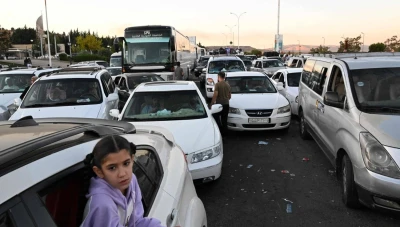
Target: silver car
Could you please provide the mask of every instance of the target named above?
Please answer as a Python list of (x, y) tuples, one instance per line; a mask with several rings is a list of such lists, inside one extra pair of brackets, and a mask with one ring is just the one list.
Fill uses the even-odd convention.
[(254, 65), (255, 66), (251, 67), (251, 71), (263, 72), (264, 73), (268, 76), (271, 77), (277, 71), (281, 69), (285, 69), (286, 67), (286, 65), (279, 60), (275, 59), (258, 59), (253, 61)]
[(400, 54), (374, 54), (378, 57), (369, 54), (350, 54), (338, 55), (331, 58), (325, 58), (312, 57), (307, 60), (303, 70), (299, 87), (299, 102), (300, 132), (303, 139), (313, 138), (318, 144), (335, 167), (338, 178), (341, 180), (343, 200), (348, 207), (359, 207), (361, 203), (372, 208), (380, 208), (400, 212), (400, 130)]

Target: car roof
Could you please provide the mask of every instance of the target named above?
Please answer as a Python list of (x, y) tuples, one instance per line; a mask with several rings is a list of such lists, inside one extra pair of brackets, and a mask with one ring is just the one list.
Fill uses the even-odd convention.
[(278, 72), (281, 71), (286, 71), (288, 73), (293, 73), (302, 72), (303, 70), (303, 68), (285, 68), (287, 69), (282, 69), (278, 70)]
[(145, 72), (141, 73), (128, 73), (122, 74), (120, 75), (125, 75), (127, 77), (134, 77), (149, 76), (159, 76), (159, 75), (152, 73), (148, 73)]
[(239, 57), (235, 56), (212, 56), (209, 61), (213, 61), (228, 60), (242, 60)]
[(91, 79), (96, 78), (96, 76), (102, 72), (109, 72), (105, 69), (101, 69), (97, 67), (86, 67), (82, 68), (66, 68), (59, 71), (46, 76), (40, 77), (40, 80), (47, 80), (62, 79), (81, 78), (85, 78), (85, 79), (89, 78)]
[(155, 82), (149, 82), (143, 83), (136, 87), (135, 92), (142, 92), (161, 91), (170, 91), (191, 90), (198, 90), (197, 85), (192, 81), (159, 81)]
[(31, 68), (27, 69), (22, 69), (12, 70), (0, 72), (0, 75), (7, 74), (32, 74), (32, 75), (34, 74), (38, 76), (40, 73), (45, 72), (57, 71), (61, 69), (59, 68), (49, 68), (45, 69), (41, 68)]
[(239, 72), (230, 72), (226, 73), (226, 77), (236, 77), (253, 76), (263, 76), (267, 77), (268, 76), (264, 74), (264, 73), (252, 71), (243, 71)]

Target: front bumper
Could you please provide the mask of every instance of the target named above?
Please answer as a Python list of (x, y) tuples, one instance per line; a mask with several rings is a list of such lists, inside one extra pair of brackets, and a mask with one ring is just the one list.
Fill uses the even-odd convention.
[(242, 115), (233, 114), (229, 114), (228, 117), (228, 127), (230, 130), (239, 131), (249, 131), (270, 130), (276, 130), (288, 128), (290, 125), (291, 118), (291, 114), (290, 112), (280, 116), (272, 116), (267, 118), (270, 118), (270, 123), (249, 123), (249, 118), (255, 118)]
[(212, 98), (214, 94), (214, 85), (207, 85), (207, 83), (205, 87), (206, 89), (206, 94), (207, 98)]
[(223, 154), (222, 152), (217, 156), (208, 160), (192, 164), (188, 164), (189, 171), (191, 172), (192, 178), (194, 180), (202, 180), (206, 178), (212, 178), (212, 180), (215, 180), (219, 178), (221, 174), (222, 168)]
[[(364, 167), (362, 168), (357, 168), (353, 167), (354, 174), (355, 180), (357, 186), (357, 190), (360, 202), (369, 207), (374, 208), (395, 211), (400, 213), (400, 179), (396, 179), (384, 176), (370, 171)], [(386, 200), (398, 205), (396, 209), (396, 205), (392, 206), (386, 203), (382, 203), (382, 200)]]

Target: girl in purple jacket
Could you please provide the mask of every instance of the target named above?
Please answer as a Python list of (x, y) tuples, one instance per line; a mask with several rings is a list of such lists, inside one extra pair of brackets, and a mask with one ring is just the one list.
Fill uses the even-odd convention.
[(92, 153), (86, 156), (85, 163), (96, 175), (90, 179), (89, 192), (87, 196), (88, 200), (84, 212), (84, 220), (81, 226), (86, 227), (96, 227), (100, 226), (109, 227), (161, 227), (160, 221), (156, 219), (143, 217), (144, 211), (141, 200), (142, 198), (140, 189), (136, 178), (133, 172), (133, 158), (136, 151), (136, 146), (123, 137), (114, 135), (105, 137), (98, 142), (94, 148)]

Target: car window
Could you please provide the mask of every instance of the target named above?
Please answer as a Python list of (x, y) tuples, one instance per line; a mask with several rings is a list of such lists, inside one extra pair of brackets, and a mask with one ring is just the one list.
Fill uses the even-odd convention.
[(118, 84), (121, 89), (126, 89), (127, 87), (126, 79), (125, 78), (121, 78), (120, 83)]
[(280, 67), (284, 67), (283, 63), (278, 60), (270, 60), (266, 61), (263, 61), (263, 68), (267, 68)]
[(240, 60), (218, 60), (210, 62), (208, 69), (208, 73), (216, 74), (223, 70), (224, 70), (227, 72), (246, 71), (243, 62)]
[(317, 93), (317, 94), (322, 95), (322, 93), (324, 86), (326, 78), (327, 69), (329, 68), (330, 64), (330, 63), (319, 61), (317, 61), (313, 69), (310, 79), (309, 83), (309, 87)]
[(102, 102), (102, 97), (100, 87), (100, 85), (96, 79), (84, 78), (75, 78), (73, 79), (63, 79), (41, 80), (35, 82), (29, 90), (24, 99), (21, 107), (26, 108), (47, 107), (62, 106), (81, 105), (85, 105), (98, 104)]
[(22, 93), (25, 89), (26, 87), (30, 85), (33, 74), (3, 74), (1, 75), (0, 76), (0, 94), (5, 93)]
[(311, 60), (307, 61), (307, 62), (303, 68), (303, 70), (301, 78), (302, 83), (303, 83), (307, 86), (309, 86), (309, 80), (311, 76), (312, 72), (313, 69), (315, 64), (315, 60)]
[(153, 203), (158, 191), (159, 186), (161, 183), (163, 174), (161, 166), (156, 153), (154, 149), (150, 147), (142, 147), (138, 146), (135, 156), (135, 162), (133, 167), (133, 171), (138, 181), (138, 183), (142, 193), (142, 200), (145, 211), (145, 215), (146, 217)]
[(285, 83), (283, 82), (285, 82), (284, 78), (284, 74), (281, 74), (280, 78), (279, 76), (279, 82)]
[(341, 70), (338, 66), (334, 65), (331, 72), (330, 79), (328, 85), (327, 91), (332, 91), (337, 93), (339, 98), (339, 101), (344, 101), (344, 99), (346, 95), (346, 91), (344, 81), (343, 74)]
[(115, 76), (114, 82), (115, 84), (119, 84), (119, 82), (121, 78), (121, 76), (117, 76), (116, 78)]
[(129, 89), (133, 89), (135, 88), (142, 83), (148, 82), (159, 81), (163, 81), (165, 80), (156, 75), (145, 75), (143, 76), (138, 76), (128, 77), (128, 83)]
[(288, 86), (293, 87), (298, 87), (299, 85), (301, 74), (302, 73), (299, 72), (295, 73), (288, 73), (287, 76), (287, 82)]
[(227, 77), (226, 79), (227, 83), (231, 86), (231, 93), (233, 94), (250, 93), (276, 93), (276, 91), (275, 87), (267, 76), (248, 76), (238, 77), (234, 76), (236, 77)]
[(196, 90), (176, 91), (150, 92), (135, 92), (129, 102), (123, 115), (123, 120), (132, 121), (157, 121), (180, 120), (187, 120), (205, 118), (208, 116), (202, 101)]
[(296, 65), (298, 61), (298, 59), (293, 59), (290, 65), (288, 66), (291, 67), (296, 67)]

